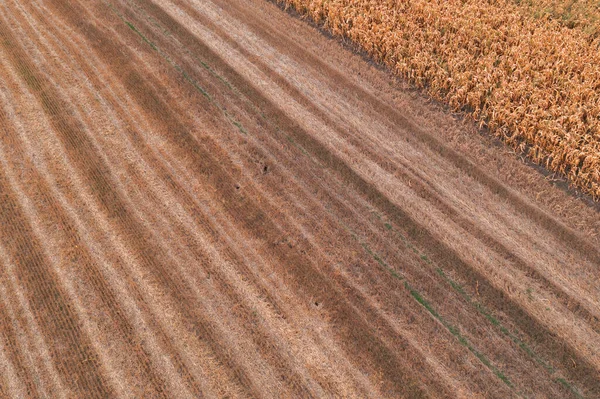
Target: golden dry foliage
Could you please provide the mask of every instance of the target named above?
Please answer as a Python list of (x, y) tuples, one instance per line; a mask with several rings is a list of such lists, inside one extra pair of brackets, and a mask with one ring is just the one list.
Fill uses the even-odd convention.
[(583, 29), (571, 29), (556, 18), (538, 17), (513, 1), (501, 0), (278, 0), (324, 25), (335, 34), (348, 38), (357, 43), (378, 61), (383, 62), (400, 75), (457, 109), (467, 110), (483, 125), (538, 163), (553, 171), (563, 173), (582, 190), (596, 199), (600, 199), (600, 40)]

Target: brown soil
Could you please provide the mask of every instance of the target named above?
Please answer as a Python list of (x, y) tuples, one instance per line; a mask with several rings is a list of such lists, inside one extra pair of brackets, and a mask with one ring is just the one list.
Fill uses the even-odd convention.
[(467, 122), (450, 114), (309, 25), (263, 0), (114, 0), (52, 0), (24, 2), (10, 0), (0, 3), (0, 322), (0, 397), (514, 397), (600, 397), (600, 220), (598, 210), (533, 169)]

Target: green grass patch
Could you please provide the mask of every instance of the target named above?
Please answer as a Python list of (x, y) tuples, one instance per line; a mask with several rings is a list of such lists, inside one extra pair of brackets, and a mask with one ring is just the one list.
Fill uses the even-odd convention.
[[(361, 245), (368, 254), (373, 257), (374, 261), (375, 260), (396, 278), (400, 280), (404, 280), (404, 277), (402, 276), (395, 270), (391, 267), (376, 253), (374, 253), (366, 243), (362, 242)], [(358, 240), (358, 236), (354, 236), (356, 240)]]
[(456, 327), (447, 322), (421, 294), (416, 289), (411, 286), (404, 276), (402, 276), (393, 268), (377, 253), (370, 248), (367, 243), (363, 242), (360, 238), (351, 228), (340, 221), (340, 222), (351, 234), (353, 238), (359, 242), (364, 250), (368, 254), (380, 265), (394, 277), (400, 280), (404, 281), (404, 286), (409, 292), (412, 298), (420, 304), (437, 320), (465, 347), (472, 353), (503, 382), (513, 390), (514, 386), (507, 376), (501, 372), (498, 368), (493, 365), (489, 359), (475, 348), (459, 331)]
[(154, 43), (147, 39), (133, 24), (128, 21), (125, 21), (125, 22), (129, 27), (131, 29), (136, 33), (149, 45), (156, 51), (158, 51), (158, 49), (154, 44)]
[(556, 381), (572, 392), (578, 399), (585, 399), (585, 397), (580, 393), (570, 384), (563, 378), (557, 378)]
[(424, 297), (407, 282), (405, 280), (405, 286), (409, 291), (412, 297), (420, 304), (436, 319), (464, 346), (472, 353), (487, 367), (502, 381), (511, 388), (514, 388), (514, 386), (507, 376), (503, 374), (500, 370), (491, 363), (489, 359), (470, 344), (466, 337), (463, 336), (456, 327), (452, 325), (443, 318)]
[[(466, 292), (462, 286), (453, 280), (441, 269), (441, 268), (436, 267), (436, 271), (454, 290), (460, 294), (463, 299), (477, 310), (481, 314), (485, 317), (488, 322), (497, 328), (515, 344), (531, 357), (534, 361), (547, 370), (550, 374), (554, 374), (556, 371), (553, 366), (538, 355), (534, 351), (529, 345), (517, 336), (518, 332), (513, 333), (506, 328), (483, 304), (475, 300)], [(430, 266), (435, 266), (433, 262), (426, 255), (422, 253), (405, 237), (400, 232), (395, 231), (407, 248), (418, 254), (420, 259)], [(583, 398), (574, 386), (562, 378), (558, 378), (553, 380), (566, 387), (578, 397)], [(384, 225), (388, 231), (394, 231), (393, 225), (385, 221)], [(531, 296), (532, 290), (527, 293)]]

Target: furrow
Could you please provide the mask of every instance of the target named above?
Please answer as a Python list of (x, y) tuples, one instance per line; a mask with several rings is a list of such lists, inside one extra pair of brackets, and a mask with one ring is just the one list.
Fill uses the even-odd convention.
[[(74, 0), (7, 1), (0, 4), (0, 296), (0, 397), (436, 397), (596, 397), (600, 391), (600, 330), (596, 281), (600, 255), (595, 238), (583, 238), (573, 227), (596, 232), (593, 212), (490, 144), (490, 140), (460, 131), (470, 124), (442, 111), (342, 44), (265, 0)], [(546, 187), (558, 204), (533, 199)]]
[[(13, 192), (9, 187), (3, 175), (0, 179), (0, 191), (3, 196), (0, 207), (0, 234), (11, 262), (14, 262), (17, 277), (23, 285), (28, 299), (34, 309), (40, 327), (51, 342), (51, 353), (63, 376), (63, 381), (67, 381), (72, 391), (100, 397), (112, 394), (101, 375), (96, 355), (91, 348), (89, 337), (84, 336), (76, 324), (77, 318), (64, 291), (57, 282), (57, 277), (51, 269), (51, 264), (45, 256), (18, 205)], [(76, 374), (82, 377), (74, 381), (71, 376)]]
[[(598, 317), (588, 308), (595, 309), (592, 303), (585, 306), (581, 300), (570, 295), (556, 283), (551, 281), (533, 266), (524, 261), (520, 256), (477, 226), (473, 221), (461, 214), (465, 210), (457, 208), (444, 199), (446, 195), (427, 181), (424, 173), (416, 171), (407, 160), (403, 160), (392, 154), (385, 156), (387, 149), (380, 145), (376, 150), (369, 148), (365, 135), (353, 130), (354, 128), (345, 123), (341, 125), (331, 117), (323, 110), (314, 105), (314, 98), (310, 99), (266, 64), (239, 43), (239, 37), (235, 41), (208, 19), (201, 16), (190, 6), (186, 4), (181, 4), (182, 8), (202, 24), (225, 39), (234, 49), (242, 54), (289, 94), (288, 95), (324, 122), (326, 126), (331, 126), (333, 130), (356, 148), (360, 148), (360, 153), (366, 155), (391, 176), (402, 179), (405, 183), (405, 189), (412, 189), (418, 193), (420, 197), (436, 204), (444, 213), (448, 217), (487, 246), (493, 249), (514, 266), (532, 278), (539, 281), (546, 289), (551, 291), (563, 304), (571, 309), (576, 308), (578, 313), (594, 328), (598, 329)], [(493, 231), (497, 234), (501, 232), (497, 228)], [(428, 167), (421, 162), (419, 167)], [(238, 25), (248, 22), (240, 20)], [(295, 71), (288, 71), (291, 76)], [(227, 8), (234, 7), (230, 4)], [(225, 21), (230, 24), (229, 20)]]
[[(423, 246), (434, 246), (439, 255), (434, 258), (445, 259), (447, 264), (452, 265), (451, 270), (456, 270), (456, 265), (461, 265), (462, 273), (467, 273), (467, 281), (477, 282), (483, 286), (486, 278), (477, 271), (473, 271), (471, 267), (459, 258), (457, 254), (444, 244), (435, 239), (422, 227), (413, 221), (408, 213), (404, 213), (399, 221), (399, 225), (412, 226), (410, 234), (414, 235)], [(543, 335), (539, 332), (548, 329), (538, 322), (531, 323), (532, 319), (520, 306), (513, 302), (508, 308), (512, 314), (519, 316), (511, 319), (517, 320), (524, 331), (529, 332), (534, 337), (543, 337), (546, 345), (550, 344), (551, 352), (556, 350), (567, 351), (569, 357), (579, 358), (569, 347), (565, 348), (563, 343), (553, 339), (553, 333), (549, 331)], [(380, 207), (386, 212), (396, 213), (400, 209), (388, 200), (383, 194), (377, 193), (377, 189), (368, 183), (354, 173), (342, 160), (334, 158), (335, 169), (348, 181), (349, 180), (362, 191), (363, 195), (374, 196)], [(204, 47), (194, 42), (194, 38), (187, 41), (189, 48), (193, 48), (205, 57), (211, 65), (218, 65), (218, 70), (227, 71), (226, 77), (234, 86), (239, 88), (250, 98), (262, 100), (261, 107), (263, 111), (268, 101), (254, 90), (248, 87), (247, 82), (237, 76), (238, 74), (217, 58), (210, 59), (207, 55), (212, 53)], [(493, 302), (506, 304), (506, 294), (496, 288), (490, 289), (489, 284), (485, 290), (479, 290), (488, 294), (492, 293)], [(311, 144), (317, 153), (324, 150), (311, 138), (303, 135), (299, 138), (309, 145), (303, 145), (307, 149)], [(586, 368), (593, 374), (593, 366), (580, 358), (577, 364), (581, 371), (585, 372)], [(325, 163), (332, 157), (326, 152), (318, 157)], [(277, 116), (282, 113), (277, 110), (268, 116), (273, 116), (277, 111)], [(503, 305), (501, 309), (505, 311), (507, 305)], [(298, 128), (292, 121), (291, 125)], [(559, 357), (564, 358), (565, 354)], [(290, 120), (284, 118), (286, 122)]]
[[(187, 294), (181, 292), (181, 288), (175, 282), (177, 278), (170, 269), (166, 269), (156, 260), (161, 258), (154, 248), (148, 246), (145, 239), (139, 237), (139, 232), (144, 231), (128, 212), (125, 206), (114, 191), (108, 189), (111, 185), (108, 181), (110, 174), (100, 172), (99, 168), (107, 169), (93, 150), (89, 142), (84, 142), (85, 138), (78, 134), (78, 129), (68, 124), (64, 120), (58, 125), (56, 130), (64, 135), (65, 146), (71, 153), (72, 159), (77, 162), (81, 159), (86, 159), (86, 164), (81, 169), (89, 175), (88, 180), (108, 215), (121, 221), (120, 226), (124, 233), (134, 246), (136, 251), (145, 257), (145, 266), (151, 269), (157, 269), (155, 275), (163, 286), (167, 288), (178, 304), (185, 304)], [(186, 318), (198, 329), (200, 334), (214, 337), (212, 342), (218, 342), (215, 333), (202, 327), (198, 313), (194, 311), (194, 316), (190, 313), (190, 309), (183, 308), (182, 310), (187, 313)], [(144, 86), (143, 79), (133, 71), (127, 78), (126, 83), (130, 89), (137, 89)], [(100, 40), (94, 42), (107, 46), (109, 50), (113, 46), (94, 28), (88, 27), (87, 33), (95, 33)], [(143, 105), (148, 106), (159, 99), (148, 90), (143, 100), (147, 102)], [(221, 350), (221, 356), (228, 361), (231, 366), (235, 368), (233, 358)], [(245, 378), (244, 374), (238, 367), (239, 378)], [(180, 126), (179, 133), (185, 136), (184, 127)], [(249, 387), (253, 385), (248, 379), (244, 386)], [(115, 51), (111, 50), (107, 56), (115, 56)], [(66, 12), (70, 11), (70, 5), (65, 9), (60, 10)], [(120, 55), (121, 60), (113, 58), (114, 62), (123, 61)], [(76, 139), (79, 145), (73, 145)], [(72, 25), (77, 26), (77, 21)], [(59, 3), (61, 7), (66, 5)]]
[[(34, 382), (30, 375), (31, 364), (25, 365), (23, 351), (28, 349), (23, 343), (23, 339), (19, 340), (15, 330), (20, 326), (15, 319), (14, 315), (9, 314), (4, 298), (8, 297), (5, 287), (0, 287), (0, 293), (3, 297), (0, 301), (0, 375), (4, 376), (1, 385), (3, 389), (3, 397), (24, 397), (26, 392), (32, 396), (41, 396), (39, 389)], [(3, 272), (2, 278), (7, 278), (6, 272)]]
[[(225, 203), (230, 202), (231, 196), (231, 190), (233, 190), (233, 185), (227, 185), (219, 184), (217, 187), (219, 188), (218, 193), (223, 196), (221, 201)], [(247, 219), (247, 223), (250, 224), (249, 229), (251, 232), (254, 228), (255, 221), (258, 221), (260, 217), (260, 223), (265, 223), (269, 220), (263, 216), (262, 213), (259, 213), (260, 216), (256, 216), (249, 219), (247, 215), (242, 215), (238, 216), (238, 217)], [(197, 160), (199, 165), (205, 164), (205, 160)], [(235, 214), (238, 215), (239, 211), (239, 207), (234, 205), (236, 209), (237, 207)], [(225, 180), (219, 178), (219, 183), (221, 183)], [(247, 201), (245, 202), (244, 207), (248, 207)], [(259, 235), (263, 233), (261, 228)], [(165, 118), (162, 119), (165, 120)]]

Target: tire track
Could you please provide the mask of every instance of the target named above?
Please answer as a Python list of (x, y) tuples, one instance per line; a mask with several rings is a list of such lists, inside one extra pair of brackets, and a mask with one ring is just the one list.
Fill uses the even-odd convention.
[(301, 92), (266, 64), (232, 39), (208, 19), (203, 17), (189, 5), (178, 2), (182, 9), (202, 24), (225, 39), (228, 44), (257, 66), (266, 75), (272, 77), (275, 83), (282, 88), (293, 98), (324, 122), (345, 139), (368, 156), (383, 170), (396, 177), (411, 185), (413, 190), (422, 198), (433, 204), (462, 228), (494, 250), (504, 259), (530, 278), (540, 281), (541, 285), (553, 293), (562, 303), (565, 307), (571, 310), (577, 309), (577, 313), (598, 332), (600, 327), (597, 316), (577, 299), (573, 298), (556, 284), (547, 278), (499, 241), (495, 239), (461, 214), (444, 199), (444, 195), (431, 184), (427, 184), (427, 179), (407, 163), (397, 160), (391, 165), (390, 159), (379, 154), (384, 153), (384, 149), (380, 149), (378, 154), (359, 141), (359, 133), (344, 134), (350, 127), (341, 125), (336, 122), (323, 111), (318, 108)]
[[(238, 302), (239, 302), (239, 301), (238, 300)], [(259, 342), (260, 342), (260, 341), (259, 340)]]
[[(4, 247), (0, 244), (0, 260), (3, 265), (4, 285), (0, 287), (3, 299), (0, 305), (8, 314), (13, 328), (6, 328), (9, 330), (8, 347), (18, 371), (17, 376), (22, 380), (29, 395), (36, 396), (48, 396), (48, 392), (54, 392), (57, 396), (65, 391), (60, 377), (50, 355), (48, 345), (41, 332), (39, 326), (34, 317), (34, 313), (28, 303), (23, 292), (19, 290), (18, 284), (15, 280), (14, 266), (8, 258)], [(20, 334), (21, 339), (17, 339), (17, 330)], [(16, 306), (9, 298), (18, 303)]]
[[(184, 373), (185, 375), (185, 369), (181, 371)], [(98, 284), (101, 286), (102, 286), (102, 284)], [(131, 351), (134, 352), (136, 351)], [(74, 235), (75, 235), (75, 234), (74, 233)], [(138, 296), (139, 296), (139, 295), (138, 294)], [(126, 335), (126, 334), (125, 333), (125, 335)], [(143, 364), (143, 363), (142, 362), (142, 364)]]
[(17, 378), (11, 363), (5, 353), (5, 349), (1, 340), (0, 343), (0, 375), (2, 376), (2, 380), (0, 382), (0, 397), (14, 397), (19, 396), (23, 397), (25, 395), (25, 391), (24, 387), (20, 384), (18, 384), (18, 378)]
[[(161, 284), (169, 289), (172, 296), (176, 299), (177, 303), (183, 304), (188, 302), (175, 281), (176, 276), (152, 259), (158, 259), (156, 250), (143, 243), (140, 239), (136, 238), (143, 229), (138, 226), (114, 191), (107, 189), (111, 186), (106, 177), (111, 175), (99, 171), (106, 168), (89, 143), (78, 133), (78, 129), (59, 119), (59, 123), (55, 126), (56, 132), (63, 134), (62, 138), (65, 142), (65, 148), (71, 152), (72, 160), (78, 162), (83, 159), (87, 160), (85, 164), (80, 164), (81, 170), (88, 174), (87, 179), (110, 217), (118, 219), (126, 235), (133, 243), (137, 253), (145, 254), (146, 267), (157, 270), (156, 276), (161, 280)], [(189, 310), (184, 308), (187, 318), (201, 334), (214, 337), (213, 342), (219, 341), (214, 334), (199, 325), (197, 320), (202, 320), (196, 312), (192, 317)], [(234, 360), (222, 350), (217, 350), (221, 358), (226, 359), (233, 369), (238, 369), (238, 376), (245, 381), (244, 387), (251, 387), (254, 383), (244, 376), (239, 366), (234, 366)], [(129, 89), (138, 89), (145, 86), (144, 81), (132, 70), (126, 81)], [(47, 93), (41, 92), (41, 101), (52, 115), (52, 105), (56, 100), (57, 96), (50, 97)], [(150, 109), (160, 100), (149, 90), (144, 92), (150, 96), (143, 99), (146, 106), (150, 105)], [(108, 49), (112, 49), (107, 40), (103, 38), (93, 42), (104, 44)], [(185, 136), (185, 129), (180, 125), (179, 133)], [(117, 57), (114, 61), (123, 61), (123, 55)], [(88, 25), (89, 32), (95, 32), (94, 28)], [(117, 55), (114, 50), (110, 50), (109, 55)], [(78, 21), (73, 21), (74, 25), (78, 25)], [(96, 37), (101, 37), (96, 30)], [(167, 120), (174, 119), (169, 116)], [(65, 5), (59, 3), (59, 7)]]
[[(62, 201), (57, 201), (48, 194), (50, 190), (44, 183), (44, 179), (38, 176), (32, 179), (38, 183), (35, 185), (43, 190), (41, 195), (45, 198), (46, 208), (46, 217), (51, 215), (56, 219), (54, 223), (74, 241), (73, 247), (79, 249), (75, 255), (85, 267), (86, 275), (81, 277), (87, 282), (85, 283), (96, 292), (114, 324), (120, 332), (129, 347), (126, 353), (131, 353), (138, 356), (137, 359), (142, 371), (142, 375), (146, 376), (150, 376), (150, 384), (155, 387), (155, 392), (164, 392), (164, 380), (158, 376), (150, 366), (149, 355), (145, 349), (141, 354), (136, 349), (136, 345), (137, 338), (130, 332), (134, 329), (123, 314), (123, 310), (119, 305), (114, 292), (104, 281), (103, 277), (96, 268), (87, 266), (94, 264), (86, 247), (86, 243), (82, 241), (75, 227), (66, 221), (69, 219), (64, 210), (55, 206)], [(16, 138), (13, 142), (18, 149), (18, 146)], [(102, 259), (99, 263), (106, 263), (106, 259)]]
[[(0, 176), (0, 190), (3, 194), (0, 209), (0, 236), (5, 244), (8, 255), (16, 265), (17, 277), (22, 283), (27, 291), (28, 300), (36, 310), (36, 316), (45, 335), (51, 338), (53, 350), (51, 352), (63, 376), (63, 380), (69, 383), (73, 392), (78, 392), (100, 397), (113, 395), (99, 373), (99, 365), (88, 338), (82, 335), (78, 327), (74, 324), (77, 319), (62, 290), (55, 282), (55, 278), (45, 265), (49, 264), (20, 210), (14, 197), (14, 193), (8, 186), (4, 176)], [(74, 381), (68, 377), (74, 375), (80, 375), (80, 380)], [(77, 371), (76, 366), (82, 369), (81, 374)]]
[[(530, 263), (514, 240), (528, 238), (543, 222), (525, 215), (532, 210), (503, 212), (500, 206), (507, 198), (470, 174), (465, 187), (486, 190), (487, 210), (504, 225), (496, 236), (475, 219), (482, 212), (451, 196), (452, 185), (444, 180), (464, 159), (451, 161), (428, 141), (433, 135), (408, 141), (409, 155), (396, 153), (404, 144), (395, 141), (386, 149), (384, 133), (404, 114), (369, 108), (382, 100), (339, 70), (314, 56), (298, 42), (286, 48), (290, 33), (274, 31), (282, 22), (258, 21), (258, 2), (160, 3), (148, 0), (82, 1), (51, 0), (21, 4), (13, 0), (0, 7), (14, 22), (0, 16), (0, 52), (10, 54), (0, 65), (0, 76), (8, 76), (8, 93), (27, 85), (26, 95), (0, 95), (0, 120), (8, 133), (1, 138), (0, 194), (11, 199), (0, 204), (0, 223), (12, 220), (12, 227), (0, 226), (0, 239), (24, 228), (5, 247), (13, 278), (32, 275), (20, 269), (32, 259), (51, 265), (47, 270), (66, 310), (52, 321), (67, 334), (74, 328), (79, 335), (68, 339), (47, 335), (53, 328), (48, 318), (56, 308), (40, 310), (30, 296), (47, 281), (19, 283), (15, 293), (6, 282), (8, 297), (22, 296), (22, 317), (0, 302), (0, 320), (15, 319), (12, 330), (0, 324), (0, 350), (10, 341), (10, 364), (23, 369), (24, 390), (40, 377), (49, 384), (52, 362), (65, 385), (55, 392), (83, 392), (83, 382), (65, 380), (68, 370), (97, 384), (91, 395), (126, 396), (130, 381), (146, 381), (142, 396), (378, 397), (569, 396), (564, 374), (592, 398), (598, 390), (596, 356), (577, 346), (586, 332), (595, 341), (592, 301), (579, 304), (584, 311), (573, 313), (572, 281), (548, 275), (541, 262), (575, 259), (585, 264), (576, 271), (591, 274), (594, 257), (569, 248), (558, 256), (560, 233), (544, 231), (530, 243), (547, 254)], [(524, 296), (501, 283), (520, 289), (527, 281), (540, 289), (539, 298), (563, 298), (552, 305), (554, 321), (539, 313), (540, 305), (521, 302)], [(80, 368), (82, 355), (71, 354), (72, 364), (56, 359), (56, 341), (64, 344), (57, 350), (74, 351), (81, 340), (93, 354), (95, 377)], [(295, 67), (264, 61), (258, 54), (295, 58), (310, 71), (290, 80)], [(324, 101), (334, 88), (327, 86), (335, 74), (345, 77), (340, 90), (349, 98), (330, 108)], [(241, 26), (230, 29), (202, 13), (217, 4), (225, 8), (224, 17)], [(477, 294), (494, 315), (485, 314), (448, 276)], [(527, 341), (553, 362), (530, 366), (538, 357), (521, 345)], [(416, 153), (435, 155), (422, 170), (411, 166)], [(459, 246), (451, 230), (478, 238), (473, 244)], [(254, 33), (272, 49), (259, 53), (251, 46)], [(78, 268), (57, 269), (63, 255), (78, 263)], [(526, 280), (493, 268), (505, 263)], [(579, 325), (556, 330), (566, 315)], [(359, 136), (370, 120), (374, 129), (361, 141)], [(40, 366), (21, 361), (33, 353)], [(411, 133), (400, 125), (393, 139)], [(149, 374), (133, 376), (142, 364)], [(326, 92), (311, 97), (320, 83)], [(563, 334), (570, 329), (580, 334), (571, 338)], [(208, 34), (197, 36), (199, 22)], [(509, 195), (519, 195), (497, 182)], [(442, 178), (427, 175), (442, 170)]]
[[(219, 187), (221, 192), (222, 191), (228, 190), (228, 191), (232, 190), (232, 187), (228, 185), (224, 187)], [(231, 196), (230, 193), (225, 193), (225, 198), (221, 201), (227, 202), (227, 199), (232, 197)], [(262, 219), (264, 218), (265, 219), (262, 215), (258, 217), (261, 221), (261, 222), (265, 222), (266, 221)], [(248, 222), (253, 223), (256, 219), (256, 218), (253, 218)], [(245, 215), (243, 217), (248, 217), (249, 216)], [(202, 163), (200, 162), (202, 161), (198, 160), (199, 163)], [(243, 216), (239, 216), (240, 217), (242, 217)]]
[[(178, 170), (174, 170), (173, 173), (177, 176), (182, 176), (190, 173), (188, 172), (190, 171)], [(259, 285), (261, 285), (253, 281), (252, 275), (252, 271), (248, 271), (250, 272), (250, 276), (244, 276), (245, 279), (249, 279), (255, 283), (253, 284)], [(273, 306), (277, 307), (277, 314), (281, 313), (281, 311), (275, 302), (271, 302)], [(240, 258), (238, 256), (238, 260), (234, 260), (234, 263), (238, 263), (242, 264), (241, 259), (244, 259), (244, 257)], [(198, 214), (205, 211), (198, 211), (193, 208), (190, 211)], [(183, 187), (178, 187), (179, 192), (180, 191), (185, 191), (181, 188)], [(214, 234), (217, 232), (213, 228), (212, 233)], [(289, 314), (286, 314), (285, 317), (289, 317)], [(248, 272), (245, 268), (244, 273)], [(219, 223), (214, 226), (217, 226), (222, 223)], [(209, 212), (210, 215), (210, 213), (214, 214), (214, 212)], [(221, 235), (224, 232), (220, 232)], [(253, 272), (256, 273), (256, 271)], [(232, 248), (234, 247), (229, 247)]]
[[(562, 358), (572, 358), (580, 360), (577, 364), (579, 368), (583, 364), (582, 375), (593, 375), (594, 367), (581, 358), (572, 350), (565, 348), (563, 341), (553, 341), (553, 333), (547, 330), (547, 328), (538, 322), (532, 322), (531, 316), (526, 314), (522, 308), (517, 304), (513, 302), (512, 306), (508, 307), (511, 313), (509, 313), (513, 321), (518, 321), (523, 331), (527, 332), (538, 340), (541, 335), (547, 341), (544, 344), (548, 345), (548, 338), (550, 341), (550, 348), (549, 352), (556, 350), (563, 354)], [(488, 295), (492, 292), (491, 298), (493, 298), (494, 302), (503, 304), (500, 310), (506, 312), (506, 307), (507, 299), (506, 294), (481, 282), (486, 280), (485, 276), (476, 271), (470, 271), (471, 267), (462, 261), (457, 254), (452, 252), (452, 256), (448, 257), (448, 248), (443, 243), (441, 251), (437, 249), (438, 255), (434, 258), (443, 259), (448, 259), (447, 264), (452, 265), (449, 270), (457, 270), (455, 265), (462, 265), (463, 270), (462, 273), (467, 275), (467, 281), (479, 281), (479, 291)], [(211, 65), (218, 65), (221, 71), (227, 71), (227, 79), (236, 87), (243, 87), (246, 95), (250, 98), (257, 99), (262, 99), (264, 102), (261, 107), (264, 111), (265, 107), (264, 104), (269, 102), (251, 89), (247, 89), (247, 83), (241, 78), (237, 77), (236, 71), (232, 71), (217, 58), (213, 59), (208, 58)], [(409, 235), (422, 234), (422, 237), (418, 237), (417, 242), (422, 246), (430, 246), (427, 243), (435, 242), (437, 247), (438, 240), (431, 240), (432, 236), (426, 232), (426, 229), (413, 222), (408, 214), (404, 214), (403, 218), (397, 222), (400, 225), (407, 225), (412, 226), (412, 231), (409, 230)], [(379, 198), (376, 200), (384, 205), (382, 209), (393, 214), (398, 208), (387, 200), (383, 194), (374, 194), (373, 186), (365, 191), (370, 195), (374, 195)], [(349, 175), (357, 187), (364, 182), (354, 176), (352, 176), (353, 172), (347, 168), (343, 161), (339, 160), (335, 160), (338, 171), (343, 170), (342, 174)], [(194, 42), (194, 38), (190, 38), (186, 44), (195, 49), (207, 58), (206, 54), (211, 54), (210, 50), (206, 49), (203, 45)], [(310, 136), (307, 140), (312, 145), (316, 152), (324, 150), (316, 143), (311, 141)], [(321, 161), (327, 160), (328, 155), (322, 155)], [(299, 127), (292, 122), (290, 123), (296, 130)], [(514, 317), (513, 314), (517, 314), (520, 317)], [(304, 145), (308, 149), (311, 145)], [(540, 331), (547, 331), (543, 335)], [(298, 142), (307, 143), (297, 139)]]
[[(52, 354), (64, 379), (69, 379), (72, 390), (76, 392), (80, 389), (96, 395), (105, 396), (110, 394), (98, 372), (99, 368), (89, 342), (89, 337), (84, 337), (75, 323), (77, 319), (65, 297), (64, 292), (55, 282), (55, 275), (47, 268), (49, 264), (14, 198), (14, 192), (8, 185), (3, 171), (0, 180), (0, 191), (3, 195), (1, 216), (2, 220), (0, 230), (8, 256), (16, 266), (17, 277), (23, 284), (29, 301), (36, 310), (36, 317), (45, 335), (54, 342)], [(0, 18), (0, 42), (8, 54), (14, 56), (14, 40), (6, 29), (4, 20)], [(80, 380), (74, 381), (67, 377), (76, 373), (75, 365), (69, 359), (77, 359), (84, 372)], [(19, 64), (19, 70), (31, 84), (36, 83), (28, 73), (27, 65)], [(65, 348), (60, 342), (66, 343)]]
[[(24, 397), (25, 395), (27, 382), (22, 381), (16, 374), (12, 363), (6, 353), (6, 349), (3, 341), (0, 340), (0, 393), (0, 397)], [(1, 318), (5, 316), (0, 313)], [(6, 319), (0, 319), (2, 320), (6, 323)], [(0, 335), (4, 335), (1, 332)], [(0, 312), (2, 312), (1, 308)]]
[[(15, 331), (14, 325), (18, 325), (13, 317), (9, 316), (4, 300), (0, 300), (0, 366), (1, 374), (4, 378), (2, 385), (4, 393), (2, 397), (17, 396), (23, 396), (26, 391), (28, 395), (35, 396), (41, 396), (40, 392), (33, 382), (33, 379), (29, 377), (31, 375), (24, 364), (22, 345), (17, 339), (17, 335)], [(3, 294), (2, 298), (6, 298), (6, 290), (1, 286), (0, 293)], [(11, 396), (7, 392), (12, 392)]]

